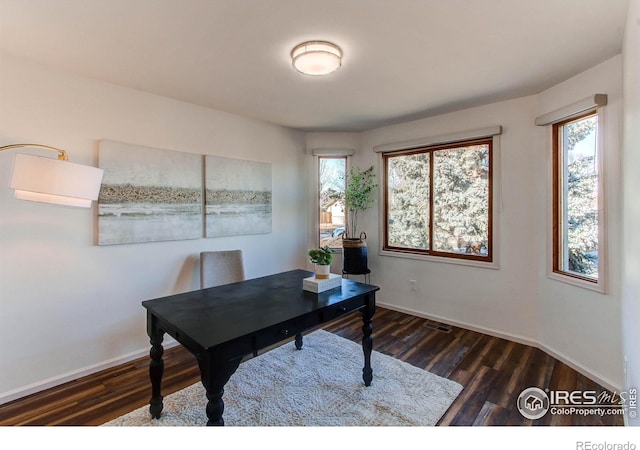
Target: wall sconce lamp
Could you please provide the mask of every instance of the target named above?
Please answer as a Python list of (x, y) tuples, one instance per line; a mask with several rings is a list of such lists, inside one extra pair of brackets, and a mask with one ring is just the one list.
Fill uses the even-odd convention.
[(37, 144), (13, 144), (0, 147), (0, 151), (24, 147), (31, 147), (58, 152), (57, 159), (25, 154), (16, 154), (13, 169), (10, 188), (15, 190), (16, 199), (90, 208), (92, 201), (97, 200), (99, 194), (103, 173), (103, 169), (68, 162), (65, 151), (54, 147)]

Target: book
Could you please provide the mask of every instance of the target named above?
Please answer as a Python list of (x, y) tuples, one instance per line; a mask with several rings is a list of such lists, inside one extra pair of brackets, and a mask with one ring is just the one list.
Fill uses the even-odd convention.
[(318, 293), (322, 292), (342, 286), (342, 276), (330, 273), (329, 278), (325, 279), (318, 279), (314, 276), (303, 279), (303, 290)]

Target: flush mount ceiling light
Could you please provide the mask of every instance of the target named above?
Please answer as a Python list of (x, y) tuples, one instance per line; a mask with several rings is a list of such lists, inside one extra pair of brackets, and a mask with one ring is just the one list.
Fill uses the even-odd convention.
[(332, 43), (324, 41), (309, 41), (297, 45), (291, 52), (292, 63), (295, 69), (304, 74), (311, 75), (325, 75), (335, 71), (341, 66), (342, 54), (342, 50), (336, 45)]

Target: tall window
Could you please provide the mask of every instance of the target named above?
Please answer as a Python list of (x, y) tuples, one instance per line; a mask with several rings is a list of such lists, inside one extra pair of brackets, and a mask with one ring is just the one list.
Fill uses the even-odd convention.
[(553, 124), (553, 145), (554, 161), (553, 165), (554, 185), (553, 225), (554, 239), (553, 271), (559, 273), (597, 283), (599, 275), (599, 219), (598, 215), (599, 203), (599, 179), (598, 166), (599, 162), (598, 141), (598, 116), (594, 111), (584, 116)]
[(344, 195), (346, 179), (346, 173), (347, 157), (319, 157), (318, 161), (319, 197), (319, 211), (318, 215), (319, 221), (319, 246), (328, 246), (333, 249), (342, 248), (342, 235), (345, 230), (345, 218)]
[(384, 177), (384, 211), (385, 217), (384, 250), (486, 261), (492, 261), (492, 138), (421, 148), (408, 151), (383, 153)]

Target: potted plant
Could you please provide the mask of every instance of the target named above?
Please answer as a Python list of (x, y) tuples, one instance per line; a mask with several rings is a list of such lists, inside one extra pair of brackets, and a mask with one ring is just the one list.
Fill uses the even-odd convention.
[(375, 178), (374, 167), (372, 166), (364, 171), (351, 167), (344, 194), (344, 202), (347, 209), (347, 225), (346, 232), (343, 236), (343, 272), (349, 274), (364, 274), (368, 273), (367, 247), (366, 244), (366, 234), (363, 230), (358, 235), (358, 220), (360, 213), (370, 208), (374, 202), (373, 192), (377, 185), (374, 181)]
[(309, 259), (311, 263), (315, 264), (315, 277), (318, 279), (325, 279), (329, 278), (330, 269), (330, 265), (332, 261), (332, 255), (331, 250), (328, 246), (324, 246), (324, 247), (313, 249), (308, 250)]

